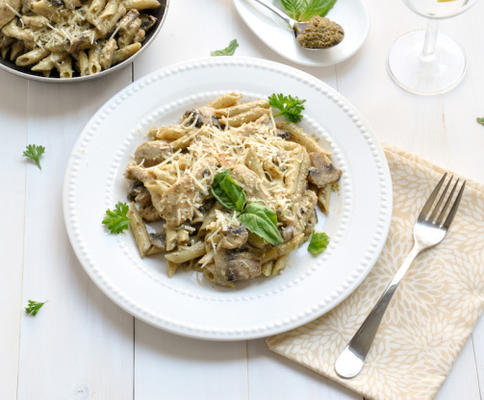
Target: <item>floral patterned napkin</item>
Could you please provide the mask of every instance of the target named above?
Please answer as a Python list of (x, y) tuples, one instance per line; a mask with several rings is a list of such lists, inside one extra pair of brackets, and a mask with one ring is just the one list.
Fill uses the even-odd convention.
[(386, 146), (385, 151), (393, 179), (394, 206), (390, 232), (385, 246), (376, 264), (366, 279), (343, 303), (322, 317), (300, 328), (269, 338), (267, 342), (271, 350), (287, 357), (371, 399), (384, 400), (426, 400), (434, 397), (448, 374), (455, 359), (465, 343), (484, 308), (484, 186), (468, 180), (457, 215), (447, 236), (439, 246), (421, 254), (407, 273), (388, 308), (362, 371), (357, 377), (349, 380), (340, 379), (334, 372), (334, 361), (360, 325), (412, 247), (412, 228), (419, 211), (434, 186), (444, 171), (417, 156)]

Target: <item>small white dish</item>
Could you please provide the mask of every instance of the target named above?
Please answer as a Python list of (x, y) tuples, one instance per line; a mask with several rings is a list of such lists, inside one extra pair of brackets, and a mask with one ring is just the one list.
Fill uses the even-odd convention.
[[(346, 60), (358, 51), (366, 39), (370, 26), (369, 15), (366, 6), (362, 0), (339, 0), (326, 16), (343, 27), (346, 35), (341, 43), (331, 48), (318, 50), (311, 50), (305, 49), (298, 45), (291, 30), (283, 20), (253, 0), (234, 0), (235, 7), (241, 17), (252, 31), (269, 47), (278, 54), (298, 64), (308, 66), (331, 66)], [(282, 8), (279, 0), (268, 0), (278, 7)]]

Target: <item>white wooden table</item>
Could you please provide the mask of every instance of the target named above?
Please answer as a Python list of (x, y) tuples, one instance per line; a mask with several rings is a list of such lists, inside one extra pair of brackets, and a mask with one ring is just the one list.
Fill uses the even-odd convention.
[[(0, 71), (0, 167), (2, 223), (0, 234), (0, 399), (42, 400), (129, 399), (252, 399), (359, 399), (356, 395), (317, 375), (268, 351), (263, 340), (228, 343), (205, 342), (174, 336), (140, 322), (120, 309), (102, 294), (82, 270), (67, 239), (62, 214), (61, 193), (65, 166), (76, 137), (95, 110), (114, 94), (134, 80), (160, 67), (183, 60), (209, 55), (210, 50), (225, 47), (231, 39), (237, 38), (240, 44), (236, 54), (286, 62), (262, 44), (243, 23), (230, 0), (172, 0), (167, 21), (159, 36), (134, 65), (101, 80), (69, 85), (30, 82)], [(403, 32), (424, 26), (424, 21), (412, 13), (398, 0), (367, 0), (373, 24), (368, 40), (358, 54), (343, 64), (329, 68), (302, 68), (340, 91), (361, 110), (379, 139), (417, 153), (484, 183), (484, 128), (475, 122), (475, 117), (484, 113), (484, 23), (484, 0), (469, 12), (442, 24), (442, 29), (462, 44), (468, 54), (469, 70), (464, 82), (453, 92), (440, 97), (422, 98), (404, 93), (391, 82), (385, 70), (386, 54), (393, 40)], [(465, 347), (438, 396), (439, 400), (481, 400), (480, 387), (484, 387), (484, 323), (482, 319)], [(27, 143), (43, 144), (46, 148), (41, 171), (21, 157)], [(28, 299), (49, 301), (35, 318), (25, 317), (22, 311)]]

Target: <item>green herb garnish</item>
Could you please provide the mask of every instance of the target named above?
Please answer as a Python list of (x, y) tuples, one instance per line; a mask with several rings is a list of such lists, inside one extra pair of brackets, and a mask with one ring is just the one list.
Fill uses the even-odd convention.
[(113, 210), (108, 209), (102, 222), (109, 230), (112, 233), (118, 234), (123, 232), (124, 230), (128, 229), (130, 219), (126, 216), (129, 208), (127, 204), (122, 202), (118, 202), (115, 206), (115, 209)]
[(237, 211), (240, 221), (249, 231), (262, 238), (273, 245), (281, 244), (283, 240), (277, 227), (277, 216), (271, 209), (260, 203), (253, 202), (246, 205), (246, 196), (244, 191), (230, 175), (230, 171), (227, 169), (215, 175), (211, 187), (211, 191), (213, 195), (222, 205), (230, 210)]
[(25, 307), (25, 313), (28, 315), (36, 316), (41, 307), (46, 303), (44, 302), (37, 302), (32, 300), (28, 300), (28, 306)]
[(477, 123), (482, 124), (480, 125), (484, 125), (484, 117), (479, 117), (477, 118), (476, 119)]
[(281, 235), (277, 227), (277, 216), (271, 209), (260, 203), (250, 203), (239, 217), (241, 223), (251, 232), (264, 239), (272, 245), (277, 245), (283, 242)]
[(284, 115), (287, 121), (295, 123), (300, 122), (303, 116), (301, 114), (304, 109), (303, 103), (307, 100), (302, 100), (296, 97), (292, 97), (291, 95), (286, 96), (281, 93), (275, 95), (275, 93), (268, 97), (269, 103), (271, 106), (280, 110), (280, 112), (274, 115), (275, 117), (279, 116)]
[(35, 162), (39, 169), (41, 169), (40, 160), (40, 158), (45, 151), (45, 147), (41, 145), (30, 144), (26, 146), (26, 150), (23, 152), (23, 156), (30, 159)]
[(333, 7), (337, 0), (280, 0), (287, 14), (294, 19), (298, 21), (305, 21), (309, 20), (312, 16), (319, 16), (324, 17)]
[(235, 181), (230, 175), (230, 171), (227, 169), (218, 173), (214, 177), (211, 187), (211, 191), (214, 197), (226, 208), (240, 212), (243, 210), (246, 203), (246, 196), (244, 191)]
[(226, 48), (218, 50), (213, 51), (211, 52), (211, 56), (233, 56), (236, 50), (239, 46), (239, 45), (236, 39), (233, 39)]
[(329, 243), (329, 237), (326, 233), (322, 232), (321, 233), (317, 232), (313, 232), (308, 248), (308, 251), (315, 256), (316, 256), (323, 252), (327, 247)]

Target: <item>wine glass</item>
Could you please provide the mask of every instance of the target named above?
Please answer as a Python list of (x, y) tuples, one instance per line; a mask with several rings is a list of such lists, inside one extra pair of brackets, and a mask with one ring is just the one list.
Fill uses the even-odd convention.
[(462, 47), (449, 37), (438, 33), (439, 19), (454, 17), (470, 8), (478, 0), (403, 0), (408, 7), (419, 15), (427, 18), (427, 29), (409, 32), (397, 39), (390, 49), (388, 60), (388, 72), (395, 83), (404, 89), (412, 93), (422, 95), (434, 95), (444, 93), (456, 87), (464, 77), (466, 69), (466, 57)]

